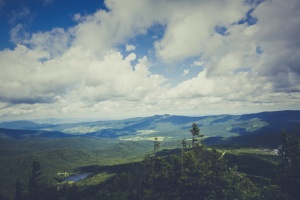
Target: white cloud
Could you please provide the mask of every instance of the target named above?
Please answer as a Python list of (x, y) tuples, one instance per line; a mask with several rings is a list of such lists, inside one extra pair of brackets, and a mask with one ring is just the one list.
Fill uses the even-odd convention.
[(17, 24), (15, 27), (10, 30), (10, 34), (11, 42), (12, 42), (16, 44), (22, 43), (25, 39), (30, 37), (29, 33), (27, 32), (26, 31), (23, 25), (21, 24)]
[(133, 45), (126, 44), (126, 51), (134, 51), (136, 47)]
[(46, 32), (39, 32), (32, 34), (30, 39), (23, 40), (22, 43), (26, 45), (28, 45), (32, 47), (36, 50), (45, 51), (49, 53), (50, 57), (60, 56), (61, 55), (66, 51), (68, 50), (71, 44), (73, 35), (72, 29), (70, 29), (66, 31), (64, 29), (60, 28), (55, 28), (50, 31)]
[(142, 59), (139, 59), (139, 63), (134, 67), (135, 71), (129, 62), (136, 56), (134, 54), (130, 54), (127, 58), (123, 59), (121, 54), (118, 52), (110, 52), (100, 61), (92, 63), (83, 77), (83, 81), (78, 87), (74, 89), (70, 95), (76, 97), (76, 96), (81, 98), (84, 100), (95, 102), (100, 101), (117, 99), (118, 100), (141, 101), (147, 93), (152, 93), (151, 91), (155, 90), (159, 90), (160, 86), (164, 81), (164, 77), (153, 78), (148, 70), (146, 58)]
[[(125, 42), (138, 34), (145, 34), (148, 27), (152, 25), (159, 16), (153, 15), (152, 11), (153, 7), (157, 7), (156, 3), (153, 5), (149, 2), (145, 0), (133, 3), (128, 0), (121, 1), (111, 0), (106, 2), (107, 7), (112, 11), (108, 12), (101, 10), (98, 11), (92, 15), (82, 17), (79, 19), (80, 23), (74, 28), (76, 36), (74, 41), (74, 45), (77, 45), (82, 47), (89, 51), (96, 52), (103, 55), (109, 49)], [(149, 9), (142, 9), (149, 6)]]
[[(6, 50), (0, 53), (0, 59), (6, 61), (1, 63), (2, 68), (2, 72), (0, 76), (1, 83), (0, 90), (0, 101), (20, 105), (13, 108), (24, 109), (29, 106), (20, 106), (23, 104), (35, 104), (31, 107), (42, 108), (41, 103), (46, 107), (52, 107), (51, 104), (64, 103), (61, 105), (57, 105), (57, 109), (61, 107), (60, 111), (56, 109), (57, 112), (65, 112), (69, 111), (76, 112), (89, 110), (88, 106), (101, 101), (121, 101), (125, 102), (138, 101), (143, 101), (143, 98), (153, 96), (161, 91), (161, 85), (166, 81), (161, 75), (152, 74), (148, 69), (147, 57), (138, 60), (138, 65), (133, 66), (129, 63), (137, 57), (133, 53), (124, 58), (119, 52), (113, 51), (107, 52), (105, 56), (100, 58), (80, 48), (71, 48), (60, 57), (54, 58), (43, 63), (39, 62), (37, 58), (47, 56), (47, 52), (36, 49), (32, 50), (24, 46), (20, 45), (14, 50)], [(19, 110), (17, 113), (25, 114), (28, 112)], [(76, 106), (77, 104), (83, 106), (82, 110)], [(74, 105), (71, 108), (67, 105)], [(11, 111), (9, 108), (4, 110)]]
[(131, 62), (129, 61), (134, 61), (136, 58), (136, 54), (132, 53), (128, 55), (125, 59), (125, 60)]
[(74, 13), (73, 20), (76, 21), (80, 21), (80, 19), (84, 19), (83, 18), (80, 13), (76, 13), (75, 15)]
[(245, 14), (249, 7), (241, 1), (233, 1), (230, 0), (226, 1), (201, 1), (191, 4), (186, 3), (190, 6), (181, 7), (181, 9), (177, 8), (177, 12), (172, 13), (170, 17), (170, 21), (168, 24), (166, 32), (161, 41), (156, 42), (155, 46), (159, 57), (168, 62), (169, 61), (184, 59), (190, 57), (195, 56), (214, 48), (215, 45), (211, 46), (211, 41), (218, 36), (214, 36), (215, 27), (220, 25), (227, 26), (241, 19)]
[(189, 69), (185, 69), (182, 74), (182, 76), (186, 76), (185, 75), (189, 74)]
[(195, 60), (192, 65), (193, 67), (197, 67), (204, 66), (204, 61), (199, 60), (197, 61)]
[[(0, 51), (0, 116), (79, 116), (83, 115), (132, 116), (166, 113), (181, 114), (199, 114), (229, 112), (247, 112), (293, 108), (299, 108), (300, 74), (300, 47), (299, 31), (300, 23), (298, 12), (299, 5), (298, 0), (263, 2), (251, 14), (259, 20), (252, 26), (234, 23), (245, 17), (251, 6), (240, 1), (231, 0), (221, 1), (196, 1), (192, 0), (182, 1), (173, 1), (167, 0), (155, 1), (141, 0), (134, 3), (130, 0), (106, 0), (109, 12), (100, 10), (91, 15), (82, 16), (78, 14), (74, 16), (77, 25), (68, 29), (57, 28), (44, 32), (27, 33), (20, 23), (11, 30), (11, 40), (16, 43), (15, 49)], [(164, 25), (165, 29), (161, 39), (157, 37), (154, 46), (157, 59), (140, 56), (133, 45), (127, 44), (138, 35), (147, 35), (147, 29), (156, 24)], [(194, 57), (201, 58), (190, 65), (204, 68), (197, 76), (171, 87), (168, 81), (163, 75), (166, 63), (171, 67), (180, 67), (183, 60)], [(228, 35), (224, 36), (215, 32), (215, 26), (226, 26)], [(120, 46), (126, 46), (126, 51), (136, 51), (125, 57), (116, 49)], [(190, 69), (178, 72), (179, 77), (190, 73)], [(263, 48), (263, 53), (257, 54), (257, 47)], [(153, 65), (157, 66), (152, 70)]]
[(292, 0), (283, 2), (278, 0), (271, 2), (267, 2), (263, 4), (254, 11), (253, 15), (259, 19), (256, 26), (259, 31), (256, 32), (257, 41), (265, 52), (262, 55), (262, 62), (264, 67), (257, 69), (261, 75), (269, 77), (274, 84), (275, 90), (280, 90), (288, 92), (293, 91), (299, 91), (300, 83), (300, 70), (299, 66), (300, 58), (300, 40), (298, 36), (300, 33), (300, 21), (299, 14), (300, 2), (296, 0)]
[[(219, 113), (230, 113), (253, 112), (258, 111), (263, 108), (266, 110), (273, 110), (282, 109), (283, 107), (290, 108), (296, 105), (298, 105), (297, 100), (300, 96), (300, 94), (294, 94), (291, 100), (285, 101), (290, 95), (285, 93), (272, 91), (272, 84), (266, 78), (255, 76), (256, 75), (248, 72), (241, 72), (237, 74), (231, 74), (227, 76), (217, 77), (208, 77), (206, 69), (198, 74), (198, 76), (182, 82), (176, 87), (168, 91), (165, 98), (171, 100), (173, 105), (181, 105), (176, 108), (179, 110), (191, 110), (196, 109), (202, 112), (209, 112), (216, 111)], [(277, 104), (279, 100), (281, 103)]]

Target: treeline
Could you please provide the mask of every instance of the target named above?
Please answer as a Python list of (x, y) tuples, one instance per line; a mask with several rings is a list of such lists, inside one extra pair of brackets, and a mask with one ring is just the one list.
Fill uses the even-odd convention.
[[(237, 167), (230, 168), (224, 158), (224, 152), (214, 149), (210, 150), (201, 146), (187, 150), (181, 153), (162, 157), (156, 156), (150, 157), (146, 157), (142, 162), (134, 164), (125, 172), (119, 174), (109, 181), (94, 187), (88, 188), (78, 192), (78, 199), (158, 199), (259, 199), (281, 199), (291, 199), (294, 197), (289, 195), (277, 184), (275, 176), (265, 182), (260, 179), (255, 179), (248, 174), (240, 172)], [(262, 169), (265, 170), (272, 170), (276, 168), (275, 164), (272, 169)], [(258, 161), (253, 158), (253, 162)]]

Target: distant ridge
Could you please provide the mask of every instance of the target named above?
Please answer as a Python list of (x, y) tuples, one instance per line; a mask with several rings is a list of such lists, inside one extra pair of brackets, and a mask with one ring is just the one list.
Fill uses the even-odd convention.
[(0, 123), (0, 127), (2, 128), (13, 129), (26, 129), (30, 130), (35, 129), (42, 127), (48, 126), (51, 124), (41, 124), (26, 120), (19, 120), (15, 121), (5, 122)]
[(282, 111), (276, 111), (237, 115), (217, 115), (201, 116), (197, 117), (173, 115), (157, 115), (146, 117), (142, 117), (119, 120), (86, 122), (76, 123), (48, 124), (40, 124), (25, 120), (0, 123), (0, 128), (5, 128), (4, 132), (6, 136), (10, 136), (16, 139), (25, 137), (90, 137), (137, 141), (138, 140), (153, 140), (156, 136), (166, 141), (175, 141), (184, 138), (189, 138), (190, 134), (189, 130), (192, 123), (196, 123), (200, 127), (201, 133), (205, 135), (207, 144), (223, 144), (260, 145), (265, 142), (274, 146), (278, 143), (278, 135), (282, 129), (291, 130), (295, 128), (299, 130), (300, 126), (300, 110), (284, 110)]
[(15, 139), (21, 139), (29, 137), (36, 137), (53, 138), (61, 138), (72, 137), (71, 135), (56, 131), (44, 131), (28, 130), (24, 130), (8, 129), (0, 128), (0, 137), (3, 136), (9, 137)]

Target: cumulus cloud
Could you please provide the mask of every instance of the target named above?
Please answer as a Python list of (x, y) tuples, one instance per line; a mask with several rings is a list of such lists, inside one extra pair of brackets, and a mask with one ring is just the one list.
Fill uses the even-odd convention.
[(197, 67), (204, 66), (204, 61), (203, 61), (197, 60), (199, 61), (194, 61), (192, 65), (193, 67)]
[(29, 39), (22, 40), (22, 44), (29, 46), (37, 51), (44, 51), (48, 52), (50, 57), (54, 57), (62, 55), (64, 52), (68, 50), (71, 44), (73, 35), (72, 29), (66, 30), (65, 30), (61, 28), (55, 28), (50, 31), (46, 32), (41, 32), (33, 33)]
[(14, 44), (19, 44), (23, 42), (25, 39), (30, 37), (30, 34), (27, 32), (26, 31), (23, 25), (21, 24), (17, 24), (15, 27), (10, 30), (10, 34), (11, 42), (16, 43)]
[(134, 51), (136, 47), (133, 45), (126, 44), (126, 51)]
[[(297, 11), (299, 8), (299, 1), (292, 0), (288, 2), (276, 1), (267, 1), (260, 4), (256, 7), (251, 15), (258, 19), (257, 23), (250, 27), (247, 23), (241, 24), (237, 23), (240, 19), (245, 18), (245, 14), (251, 5), (229, 1), (225, 4), (213, 2), (199, 5), (194, 5), (195, 12), (189, 7), (190, 14), (186, 13), (184, 8), (180, 11), (182, 15), (178, 14), (176, 20), (170, 20), (163, 38), (155, 44), (158, 56), (167, 62), (170, 62), (199, 55), (205, 61), (207, 70), (207, 76), (229, 76), (232, 72), (247, 71), (253, 71), (256, 76), (260, 76), (267, 77), (273, 84), (273, 89), (281, 91), (298, 91), (299, 87), (298, 77), (300, 69), (297, 64), (300, 58), (299, 49), (299, 37), (296, 36), (300, 33), (299, 26), (299, 16)], [(215, 32), (215, 27), (220, 25), (226, 27), (228, 35), (221, 35)], [(264, 50), (257, 53), (257, 48)], [(218, 9), (223, 5), (225, 9)]]
[(159, 89), (161, 84), (164, 82), (164, 78), (160, 76), (156, 76), (151, 74), (148, 69), (146, 57), (139, 60), (137, 65), (132, 68), (130, 61), (136, 57), (133, 53), (124, 59), (120, 53), (112, 51), (106, 54), (102, 60), (91, 64), (88, 70), (84, 74), (82, 83), (75, 88), (69, 96), (79, 97), (86, 101), (96, 102), (99, 101), (112, 100), (116, 99), (118, 100), (141, 101), (147, 93), (152, 93), (151, 91)]
[(300, 81), (299, 82), (300, 74), (300, 69), (299, 65), (300, 59), (300, 40), (298, 36), (300, 32), (300, 16), (298, 10), (300, 7), (300, 2), (296, 0), (292, 0), (288, 2), (277, 1), (264, 3), (253, 12), (253, 15), (258, 18), (257, 27), (258, 30), (256, 35), (257, 41), (264, 51), (262, 55), (263, 68), (257, 69), (261, 74), (261, 75), (269, 77), (274, 84), (274, 88), (275, 90), (291, 92), (292, 91), (299, 91)]
[[(84, 16), (76, 14), (73, 18), (78, 24), (67, 29), (53, 27), (51, 31), (27, 33), (23, 25), (17, 24), (11, 31), (11, 39), (17, 47), (0, 51), (0, 116), (14, 115), (18, 116), (41, 115), (45, 116), (94, 114), (111, 115), (145, 115), (161, 113), (188, 114), (223, 112), (246, 112), (299, 107), (300, 89), (299, 69), (300, 55), (299, 4), (297, 0), (282, 1), (276, 0), (253, 5), (234, 0), (218, 1), (201, 1), (141, 0), (134, 3), (130, 0), (109, 0), (105, 2), (109, 11), (99, 10), (93, 14)], [(156, 23), (165, 27), (161, 37), (152, 37), (156, 57), (149, 59), (148, 55), (138, 55), (134, 45), (129, 45), (137, 36), (146, 35)], [(192, 58), (199, 58), (188, 65), (203, 68), (203, 70), (190, 79), (182, 81), (175, 86), (171, 85), (164, 72), (165, 66), (183, 69), (181, 63)], [(246, 18), (250, 9), (255, 9), (250, 13), (258, 22), (250, 25), (239, 21)], [(169, 75), (169, 79), (175, 79), (188, 74), (195, 68), (178, 71), (179, 76), (174, 78)], [(125, 57), (118, 49), (125, 45), (126, 51), (135, 51)], [(220, 34), (217, 27), (223, 27), (227, 34)]]
[(198, 55), (204, 52), (211, 51), (215, 46), (211, 42), (218, 35), (214, 35), (215, 27), (220, 25), (227, 26), (240, 20), (245, 14), (249, 8), (248, 6), (241, 1), (236, 2), (229, 0), (227, 1), (221, 1), (217, 2), (207, 1), (201, 1), (188, 4), (187, 2), (182, 8), (177, 10), (179, 12), (172, 12), (165, 34), (161, 41), (156, 42), (155, 46), (159, 57), (168, 62), (169, 61), (184, 59), (189, 57)]
[(185, 75), (189, 74), (189, 69), (185, 69), (182, 74), (182, 76), (186, 76)]
[(79, 102), (93, 103), (101, 101), (113, 101), (118, 100), (125, 101), (140, 101), (148, 94), (160, 89), (161, 84), (166, 81), (162, 76), (153, 74), (149, 71), (146, 57), (139, 59), (138, 64), (131, 66), (130, 62), (135, 59), (135, 54), (130, 54), (124, 59), (120, 52), (112, 51), (107, 52), (105, 56), (100, 58), (79, 48), (74, 48), (70, 49), (63, 55), (41, 63), (37, 58), (47, 56), (47, 52), (40, 50), (32, 50), (20, 44), (16, 49), (3, 51), (0, 55), (0, 59), (6, 61), (2, 65), (0, 96), (0, 101), (15, 104), (45, 104), (57, 102), (67, 102), (73, 105)]
[[(152, 3), (144, 0), (133, 3), (128, 0), (119, 1), (111, 0), (106, 2), (107, 6), (110, 10), (110, 13), (103, 10), (98, 11), (92, 15), (84, 16), (79, 19), (80, 23), (75, 27), (75, 37), (74, 44), (82, 47), (89, 51), (96, 52), (96, 50), (99, 54), (104, 53), (111, 48), (123, 43), (139, 34), (145, 34), (148, 28), (156, 21), (160, 19), (160, 16), (153, 15), (153, 13), (151, 13), (152, 9), (158, 7), (158, 5)], [(146, 6), (150, 8), (145, 10)]]
[(80, 13), (76, 13), (75, 15), (74, 13), (73, 20), (76, 21), (80, 21), (80, 19), (84, 19), (83, 18)]

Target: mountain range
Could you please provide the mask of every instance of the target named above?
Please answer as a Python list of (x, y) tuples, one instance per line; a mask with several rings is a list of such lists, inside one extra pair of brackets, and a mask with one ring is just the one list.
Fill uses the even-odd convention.
[(190, 116), (164, 115), (156, 115), (148, 117), (144, 117), (119, 120), (101, 121), (74, 123), (69, 123), (55, 124), (45, 123), (41, 124), (30, 121), (13, 121), (0, 123), (0, 136), (10, 137), (16, 139), (21, 139), (27, 137), (48, 137), (52, 138), (73, 137), (86, 137), (105, 138), (121, 140), (139, 141), (152, 140), (156, 137), (161, 141), (169, 142), (191, 137), (189, 130), (194, 122), (200, 127), (201, 133), (205, 135), (205, 142), (208, 144), (223, 144), (260, 145), (264, 143), (271, 145), (277, 145), (280, 131), (284, 129), (290, 130), (299, 128), (300, 122), (300, 111), (274, 111), (272, 112), (264, 112), (251, 114), (235, 115), (218, 115), (191, 117)]

